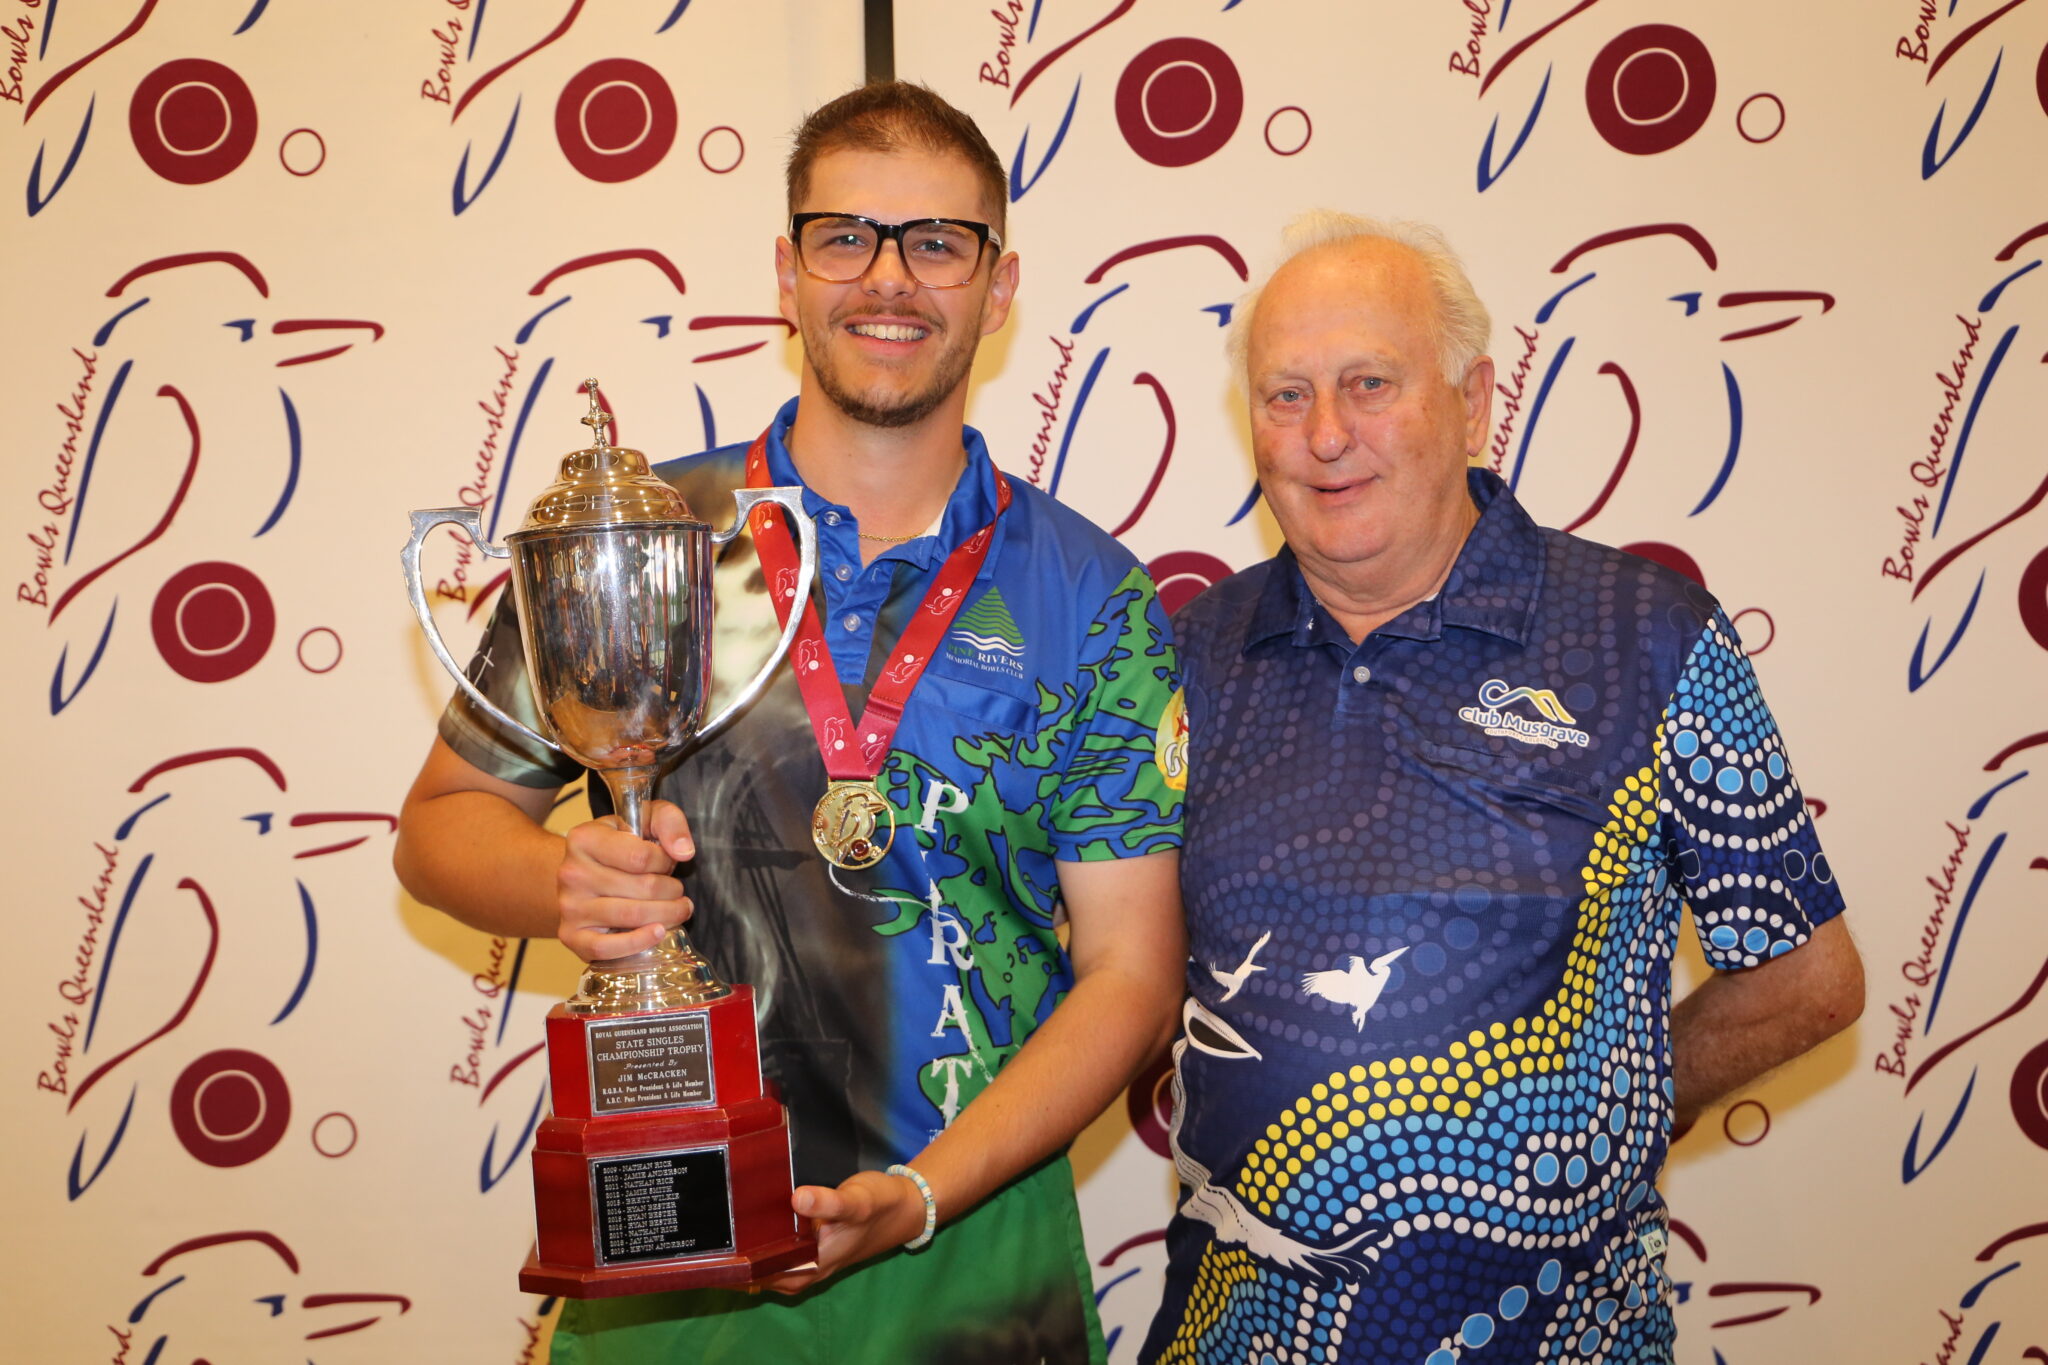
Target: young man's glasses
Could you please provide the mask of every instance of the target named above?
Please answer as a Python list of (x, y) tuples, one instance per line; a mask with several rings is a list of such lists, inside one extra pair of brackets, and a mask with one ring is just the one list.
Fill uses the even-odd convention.
[(906, 269), (919, 284), (932, 288), (955, 288), (969, 283), (978, 269), (984, 247), (993, 245), (1000, 254), (1002, 241), (985, 222), (928, 217), (891, 225), (856, 215), (826, 212), (793, 214), (788, 231), (801, 264), (808, 274), (826, 282), (845, 283), (861, 278), (877, 258), (884, 242), (895, 239)]

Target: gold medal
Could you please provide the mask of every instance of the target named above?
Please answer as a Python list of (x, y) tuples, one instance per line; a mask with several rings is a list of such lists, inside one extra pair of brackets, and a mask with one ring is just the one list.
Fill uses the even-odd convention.
[[(813, 843), (833, 866), (856, 871), (878, 865), (892, 845), (897, 821), (874, 781), (890, 752), (894, 735), (915, 686), (965, 600), (990, 551), (996, 525), (1013, 498), (1008, 478), (995, 472), (995, 513), (987, 524), (948, 553), (914, 615), (890, 650), (893, 659), (871, 689), (858, 724), (850, 716), (814, 602), (804, 602), (794, 624), (796, 679), (830, 781), (812, 816)], [(798, 607), (780, 587), (798, 568), (797, 552), (787, 531), (757, 535), (755, 544), (767, 581), (778, 586), (770, 595), (778, 618), (788, 631)], [(747, 451), (746, 476), (748, 488), (767, 488), (769, 432), (764, 432)]]
[(832, 782), (813, 810), (812, 831), (813, 842), (828, 861), (842, 869), (859, 870), (878, 864), (892, 844), (895, 831), (894, 812), (871, 781), (839, 780)]

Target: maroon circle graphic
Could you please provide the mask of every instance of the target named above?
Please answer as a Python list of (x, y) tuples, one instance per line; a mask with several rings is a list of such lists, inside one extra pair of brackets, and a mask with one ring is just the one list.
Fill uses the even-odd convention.
[[(1730, 621), (1746, 654), (1753, 658), (1765, 652), (1775, 641), (1776, 630), (1774, 617), (1765, 608), (1751, 607), (1734, 613)], [(1769, 633), (1761, 642), (1752, 643), (1742, 625), (1743, 619), (1751, 615), (1761, 616)]]
[[(1739, 134), (1747, 141), (1753, 144), (1759, 144), (1771, 141), (1783, 130), (1786, 118), (1784, 106), (1781, 100), (1773, 94), (1763, 92), (1751, 96), (1739, 107), (1736, 121)], [(1767, 102), (1775, 111), (1775, 121), (1768, 132), (1752, 133), (1750, 112), (1753, 106), (1758, 106), (1762, 102)], [(1759, 115), (1757, 122), (1761, 129), (1763, 116)]]
[(666, 79), (645, 63), (625, 58), (609, 58), (592, 63), (567, 81), (558, 100), (555, 121), (557, 139), (570, 164), (588, 179), (614, 184), (643, 174), (663, 160), (677, 135), (677, 108)]
[(2021, 574), (2018, 590), (2018, 610), (2023, 625), (2036, 644), (2048, 651), (2048, 547), (2043, 547)]
[(146, 75), (134, 90), (129, 113), (130, 136), (145, 163), (160, 177), (182, 185), (215, 181), (241, 166), (253, 146), (257, 130), (257, 110), (246, 82), (230, 68), (210, 60), (191, 58), (167, 62)]
[[(296, 649), (298, 660), (303, 668), (318, 675), (330, 672), (337, 667), (343, 656), (343, 645), (338, 633), (330, 628), (322, 626), (309, 629), (300, 637)], [(307, 658), (307, 644), (317, 636), (323, 636), (332, 643), (333, 658), (322, 666), (317, 666)]]
[(358, 1139), (358, 1128), (351, 1116), (339, 1111), (334, 1111), (323, 1115), (315, 1121), (309, 1138), (316, 1151), (328, 1158), (340, 1158), (352, 1151)]
[(279, 1069), (265, 1057), (247, 1050), (225, 1049), (204, 1054), (189, 1065), (174, 1084), (171, 1097), (171, 1124), (183, 1147), (199, 1161), (218, 1167), (241, 1166), (259, 1159), (277, 1145), (289, 1124), (291, 1104), (288, 1088)]
[(1619, 547), (1624, 553), (1633, 554), (1652, 561), (1678, 572), (1704, 587), (1705, 583), (1703, 574), (1694, 558), (1680, 548), (1663, 542), (1642, 541), (1627, 544)]
[(1147, 567), (1154, 580), (1162, 608), (1170, 615), (1211, 585), (1233, 573), (1228, 564), (1214, 556), (1196, 551), (1168, 552), (1151, 560)]
[[(700, 139), (697, 151), (701, 163), (710, 173), (722, 175), (729, 173), (741, 164), (745, 155), (744, 140), (737, 130), (729, 126), (720, 125), (709, 128)], [(722, 166), (713, 165), (707, 154), (707, 148), (713, 135), (720, 133), (729, 134), (736, 148), (729, 163)]]
[(1133, 1080), (1126, 1093), (1127, 1116), (1134, 1132), (1158, 1156), (1171, 1160), (1169, 1136), (1172, 1104), (1171, 1085), (1174, 1067), (1169, 1056), (1161, 1055)]
[(152, 610), (152, 632), (160, 653), (175, 672), (195, 682), (221, 682), (244, 674), (265, 656), (275, 632), (275, 611), (268, 591), (254, 574), (239, 565), (223, 562), (201, 562), (176, 572), (159, 590)]
[(1236, 130), (1243, 111), (1243, 87), (1234, 62), (1221, 48), (1200, 39), (1181, 37), (1159, 41), (1133, 57), (1120, 78), (1114, 100), (1118, 125), (1129, 146), (1146, 161), (1164, 167), (1186, 166), (1206, 158), (1224, 146)]
[(2035, 85), (2037, 100), (2044, 112), (2048, 114), (2048, 45), (2044, 45), (2038, 61), (2035, 76)]
[(1609, 42), (1595, 58), (1587, 75), (1586, 100), (1589, 116), (1602, 137), (1618, 150), (1637, 155), (1659, 154), (1683, 143), (1703, 126), (1711, 113), (1716, 87), (1714, 67), (1705, 45), (1689, 31), (1670, 25), (1648, 24), (1627, 30)]
[(2010, 1097), (2014, 1117), (2025, 1136), (2039, 1147), (2048, 1149), (2048, 1040), (2044, 1040), (2022, 1058), (2013, 1076)]
[(314, 174), (324, 166), (326, 151), (324, 140), (316, 130), (302, 127), (291, 131), (280, 142), (278, 152), (281, 165), (291, 174), (297, 177), (305, 177)]
[[(1305, 110), (1297, 106), (1283, 106), (1269, 115), (1264, 128), (1264, 138), (1269, 150), (1280, 156), (1289, 157), (1299, 153), (1308, 145), (1313, 135), (1312, 121)], [(1284, 114), (1298, 114), (1302, 125), (1300, 139), (1296, 145), (1284, 150), (1275, 143), (1273, 136), (1274, 124)]]
[[(1722, 1123), (1724, 1135), (1733, 1144), (1744, 1147), (1756, 1146), (1767, 1137), (1771, 1124), (1769, 1111), (1759, 1101), (1748, 1099), (1739, 1102), (1729, 1108), (1724, 1114)], [(1737, 1117), (1752, 1109), (1761, 1120), (1761, 1128), (1754, 1128), (1754, 1136), (1742, 1137), (1737, 1136), (1738, 1126), (1748, 1132), (1753, 1126), (1748, 1120), (1738, 1124)]]

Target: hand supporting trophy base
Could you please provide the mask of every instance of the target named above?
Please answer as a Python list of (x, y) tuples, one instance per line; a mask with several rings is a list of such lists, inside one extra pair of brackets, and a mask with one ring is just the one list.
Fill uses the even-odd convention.
[[(816, 1260), (816, 1240), (794, 1212), (788, 1114), (761, 1075), (752, 988), (722, 983), (678, 927), (645, 953), (589, 963), (574, 997), (553, 1007), (545, 1021), (552, 1112), (535, 1133), (536, 1244), (518, 1280), (526, 1292), (582, 1299), (707, 1287), (742, 1287)], [(643, 838), (649, 782), (641, 771), (614, 770), (606, 774), (621, 819)]]
[[(608, 445), (592, 379), (590, 416), (597, 445), (572, 453), (504, 548), (487, 542), (477, 508), (417, 510), (403, 560), (412, 602), (433, 651), (474, 703), (498, 721), (602, 774), (624, 826), (646, 839), (646, 808), (663, 762), (718, 732), (759, 695), (795, 637), (795, 615), (767, 664), (718, 716), (700, 727), (710, 666), (712, 549), (736, 536), (755, 509), (788, 516), (800, 535), (801, 560), (791, 596), (806, 599), (815, 569), (815, 540), (797, 488), (740, 490), (733, 527), (715, 535), (637, 453)], [(574, 997), (550, 1010), (546, 1030), (552, 1114), (539, 1125), (533, 1155), (537, 1238), (519, 1285), (530, 1292), (582, 1298), (754, 1283), (815, 1260), (816, 1239), (794, 1212), (790, 1130), (787, 1112), (762, 1077), (751, 987), (721, 983), (678, 927), (646, 953), (590, 964)], [(510, 558), (529, 681), (545, 735), (523, 724), (486, 697), (456, 664), (431, 620), (418, 561), (426, 535), (441, 523), (455, 523), (488, 556)]]

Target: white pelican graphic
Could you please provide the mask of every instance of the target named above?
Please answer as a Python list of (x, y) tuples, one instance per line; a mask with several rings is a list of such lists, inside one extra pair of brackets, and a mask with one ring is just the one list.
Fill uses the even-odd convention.
[(1272, 931), (1268, 930), (1257, 939), (1241, 963), (1234, 971), (1226, 972), (1213, 966), (1208, 968), (1213, 979), (1226, 988), (1220, 1001), (1228, 1001), (1236, 995), (1245, 983), (1251, 973), (1266, 970), (1264, 966), (1254, 962), (1256, 954), (1270, 939)]
[(1376, 1003), (1390, 979), (1389, 966), (1407, 950), (1407, 944), (1375, 958), (1370, 964), (1357, 955), (1349, 955), (1347, 968), (1305, 973), (1302, 979), (1302, 988), (1306, 993), (1337, 1004), (1351, 1006), (1351, 1019), (1361, 1032), (1367, 1014)]
[[(1177, 1045), (1178, 1050), (1190, 1045), (1200, 1051), (1227, 1061), (1263, 1060), (1263, 1055), (1238, 1032), (1191, 994), (1185, 998), (1182, 1013), (1183, 1037)], [(1176, 1049), (1175, 1060), (1182, 1054)]]
[(1341, 1278), (1355, 1284), (1370, 1275), (1370, 1262), (1377, 1260), (1379, 1248), (1392, 1238), (1384, 1224), (1372, 1223), (1344, 1241), (1327, 1247), (1314, 1247), (1257, 1218), (1231, 1191), (1212, 1183), (1210, 1170), (1183, 1151), (1179, 1138), (1186, 1104), (1181, 1065), (1188, 1043), (1186, 1036), (1174, 1045), (1173, 1108), (1168, 1139), (1178, 1177), (1191, 1191), (1179, 1211), (1185, 1216), (1212, 1226), (1217, 1243), (1243, 1245), (1249, 1254), (1319, 1280)]

